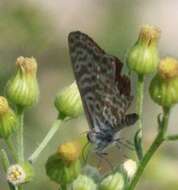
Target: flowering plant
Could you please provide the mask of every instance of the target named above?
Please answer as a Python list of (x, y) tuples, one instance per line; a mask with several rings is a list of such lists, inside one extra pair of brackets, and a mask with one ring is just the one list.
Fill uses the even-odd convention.
[[(87, 159), (84, 159), (90, 151), (90, 147), (85, 150), (84, 145), (87, 141), (87, 137), (73, 141), (65, 142), (59, 146), (54, 154), (50, 155), (45, 165), (46, 173), (51, 180), (58, 184), (59, 190), (134, 190), (146, 166), (156, 151), (164, 142), (178, 140), (178, 134), (169, 135), (167, 131), (172, 107), (178, 102), (178, 61), (172, 57), (167, 57), (160, 60), (157, 45), (160, 33), (159, 29), (152, 26), (147, 25), (142, 28), (137, 41), (130, 50), (127, 56), (127, 64), (131, 72), (134, 72), (137, 76), (136, 104), (137, 106), (136, 110), (139, 117), (138, 126), (134, 140), (134, 148), (137, 156), (137, 160), (129, 159), (125, 160), (122, 164), (116, 166), (110, 171), (103, 175), (98, 168), (87, 163)], [(16, 64), (16, 73), (8, 82), (5, 89), (5, 95), (0, 97), (0, 136), (8, 146), (8, 150), (11, 154), (11, 160), (6, 150), (2, 149), (0, 154), (3, 167), (5, 172), (8, 185), (10, 190), (21, 190), (25, 189), (25, 184), (32, 182), (34, 175), (34, 164), (59, 128), (64, 122), (80, 116), (83, 112), (83, 108), (79, 92), (75, 81), (68, 87), (58, 93), (54, 101), (55, 106), (58, 111), (58, 115), (48, 133), (33, 153), (27, 159), (24, 155), (24, 151), (23, 130), (24, 126), (23, 117), (26, 109), (34, 105), (38, 102), (39, 94), (39, 89), (37, 79), (37, 61), (33, 58), (18, 57)], [(151, 73), (155, 73), (149, 87), (150, 96), (155, 103), (162, 107), (162, 113), (158, 115), (157, 119), (158, 123), (158, 130), (156, 136), (147, 151), (144, 151), (143, 144), (143, 109), (144, 87), (144, 78)], [(12, 136), (16, 136), (16, 141), (12, 143)]]

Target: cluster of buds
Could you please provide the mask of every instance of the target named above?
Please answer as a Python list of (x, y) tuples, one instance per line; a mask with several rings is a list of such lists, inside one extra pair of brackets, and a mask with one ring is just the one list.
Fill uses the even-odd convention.
[[(97, 190), (95, 189), (102, 190), (124, 190), (126, 186), (126, 184), (128, 184), (133, 177), (137, 169), (137, 166), (135, 161), (131, 160), (126, 160), (121, 166), (120, 171), (116, 171), (113, 173), (104, 177), (105, 178), (101, 179), (98, 174), (96, 176), (96, 172), (94, 168), (90, 167), (90, 168), (89, 172), (87, 169), (84, 173), (83, 171), (84, 174), (80, 175), (74, 180), (70, 186), (71, 189), (75, 190)], [(92, 176), (91, 174), (92, 172)]]
[(151, 26), (147, 25), (142, 27), (137, 41), (133, 47), (129, 51), (127, 59), (128, 67), (139, 75), (143, 75), (155, 72), (157, 71), (157, 72), (152, 80), (150, 84), (149, 91), (152, 98), (156, 103), (164, 107), (170, 107), (175, 104), (178, 103), (178, 62), (176, 59), (169, 57), (160, 60), (157, 45), (160, 34), (160, 32), (158, 28)]

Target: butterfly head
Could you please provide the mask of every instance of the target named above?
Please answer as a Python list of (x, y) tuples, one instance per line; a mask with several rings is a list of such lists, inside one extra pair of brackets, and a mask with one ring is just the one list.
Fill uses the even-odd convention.
[(109, 132), (111, 131), (106, 131), (102, 133), (100, 132), (98, 133), (93, 131), (89, 131), (87, 135), (88, 141), (93, 144), (95, 145), (95, 152), (100, 153), (98, 152), (103, 152), (109, 145), (113, 144), (115, 140), (114, 135), (115, 137), (114, 133)]

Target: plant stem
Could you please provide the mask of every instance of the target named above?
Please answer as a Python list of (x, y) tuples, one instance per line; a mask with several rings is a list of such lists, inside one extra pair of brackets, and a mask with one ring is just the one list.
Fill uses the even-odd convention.
[[(18, 108), (17, 106), (17, 113), (19, 124), (19, 128), (17, 132), (17, 153), (18, 163), (24, 162), (24, 110), (23, 108), (19, 106)], [(17, 190), (22, 190), (24, 189), (23, 186), (24, 185), (19, 185), (17, 188)]]
[(12, 142), (10, 138), (10, 136), (7, 140), (6, 138), (6, 143), (12, 155), (14, 160), (17, 162), (18, 160), (17, 155)]
[(17, 132), (17, 146), (18, 158), (18, 162), (24, 162), (24, 143), (23, 134), (24, 136), (23, 127), (24, 127), (23, 124), (24, 115), (23, 110), (22, 108), (18, 108), (17, 112), (18, 116), (19, 124), (19, 128)]
[(174, 141), (178, 140), (178, 134), (174, 135), (169, 135), (165, 137), (165, 140), (170, 141)]
[(4, 171), (6, 172), (8, 168), (10, 165), (6, 151), (3, 149), (2, 148), (0, 153), (1, 155), (1, 160)]
[(136, 150), (137, 156), (140, 161), (143, 157), (143, 150), (142, 135), (143, 126), (142, 128), (143, 109), (143, 104), (144, 88), (144, 76), (142, 75), (138, 75), (137, 83), (136, 96), (137, 97), (136, 102), (136, 111), (139, 116), (138, 125), (139, 133), (138, 138), (140, 139), (136, 142), (138, 142)]
[(161, 126), (159, 126), (159, 131), (155, 139), (145, 155), (141, 161), (138, 168), (136, 173), (129, 186), (127, 189), (128, 190), (133, 190), (138, 182), (146, 166), (152, 157), (153, 155), (160, 146), (164, 140), (165, 139), (165, 135), (167, 130), (169, 117), (170, 111), (171, 110), (167, 108), (163, 108), (164, 113), (163, 118), (161, 124)]
[(53, 123), (53, 124), (51, 128), (48, 132), (44, 139), (43, 140), (37, 148), (32, 154), (29, 158), (28, 160), (32, 163), (34, 163), (41, 153), (45, 148), (54, 135), (57, 131), (62, 122), (63, 121), (59, 119), (57, 120)]
[[(10, 165), (8, 157), (5, 150), (3, 148), (0, 153), (1, 155), (1, 160), (3, 168), (6, 174), (8, 168)], [(11, 190), (16, 190), (16, 188), (8, 182), (9, 188)]]

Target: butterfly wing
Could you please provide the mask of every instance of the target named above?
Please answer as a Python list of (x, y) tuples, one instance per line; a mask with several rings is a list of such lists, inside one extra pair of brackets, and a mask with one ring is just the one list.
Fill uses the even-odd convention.
[(130, 95), (130, 80), (125, 76), (121, 76), (122, 63), (115, 57), (108, 55), (87, 35), (78, 31), (69, 34), (69, 45), (71, 60), (75, 76), (79, 89), (87, 118), (91, 128), (94, 128), (96, 132), (107, 131), (112, 131), (112, 128), (117, 126), (117, 130), (121, 129), (121, 124), (132, 98)]

